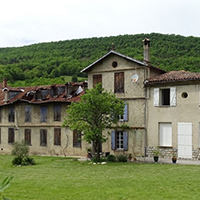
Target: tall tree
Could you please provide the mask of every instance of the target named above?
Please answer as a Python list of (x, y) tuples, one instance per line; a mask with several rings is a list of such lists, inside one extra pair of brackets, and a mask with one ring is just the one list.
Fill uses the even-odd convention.
[(97, 157), (97, 159), (100, 159), (100, 145), (107, 140), (107, 137), (103, 134), (103, 130), (110, 128), (118, 123), (119, 119), (119, 115), (123, 115), (124, 109), (124, 102), (116, 97), (115, 95), (110, 92), (106, 92), (102, 87), (101, 83), (96, 85), (93, 89), (87, 90), (85, 95), (81, 96), (81, 100), (77, 103), (73, 103), (69, 106), (67, 110), (68, 116), (64, 123), (64, 126), (69, 126), (73, 130), (83, 131), (84, 138), (87, 142), (92, 143), (93, 151)]

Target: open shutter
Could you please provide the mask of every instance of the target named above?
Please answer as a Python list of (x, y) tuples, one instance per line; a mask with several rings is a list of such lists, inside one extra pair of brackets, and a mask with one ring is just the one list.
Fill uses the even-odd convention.
[(154, 106), (159, 106), (159, 88), (154, 88)]
[(128, 132), (123, 132), (123, 147), (124, 151), (127, 151), (128, 149)]
[(176, 106), (176, 87), (171, 87), (170, 90), (170, 106)]
[(124, 121), (128, 121), (128, 104), (126, 103), (124, 108), (124, 112), (123, 119)]
[(117, 148), (114, 146), (116, 146), (115, 143), (115, 131), (112, 131), (111, 134), (111, 149), (114, 150)]

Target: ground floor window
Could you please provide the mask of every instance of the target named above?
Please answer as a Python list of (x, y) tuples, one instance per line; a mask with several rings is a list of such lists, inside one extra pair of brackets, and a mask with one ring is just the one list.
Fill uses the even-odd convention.
[(14, 143), (15, 139), (14, 128), (8, 128), (8, 143), (10, 144)]
[(25, 143), (28, 145), (31, 145), (31, 129), (25, 129), (24, 136)]
[(170, 123), (159, 123), (159, 146), (163, 146), (170, 147), (172, 146), (172, 124)]
[(76, 147), (81, 148), (81, 132), (80, 132), (76, 130), (74, 130), (73, 133), (73, 147)]
[(127, 151), (128, 149), (128, 132), (122, 131), (112, 131), (111, 136), (111, 146), (112, 150), (122, 150)]
[(59, 128), (54, 128), (54, 145), (61, 145), (61, 129)]
[(45, 129), (41, 129), (40, 132), (40, 146), (47, 146), (47, 130)]

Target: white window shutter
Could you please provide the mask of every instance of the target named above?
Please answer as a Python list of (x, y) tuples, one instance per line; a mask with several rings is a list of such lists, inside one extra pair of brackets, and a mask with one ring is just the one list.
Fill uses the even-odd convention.
[(176, 106), (176, 87), (171, 87), (170, 90), (170, 106)]
[(159, 106), (159, 88), (154, 88), (154, 106)]

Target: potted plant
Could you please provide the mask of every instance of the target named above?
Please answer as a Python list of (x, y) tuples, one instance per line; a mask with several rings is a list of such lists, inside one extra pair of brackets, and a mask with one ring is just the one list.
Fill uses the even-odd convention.
[(160, 153), (159, 151), (159, 147), (157, 147), (157, 149), (153, 151), (153, 157), (155, 162), (158, 162), (159, 157)]
[(176, 151), (172, 151), (172, 162), (175, 163), (177, 162), (177, 158)]
[(132, 159), (132, 154), (129, 154), (128, 157), (129, 161), (133, 160)]

